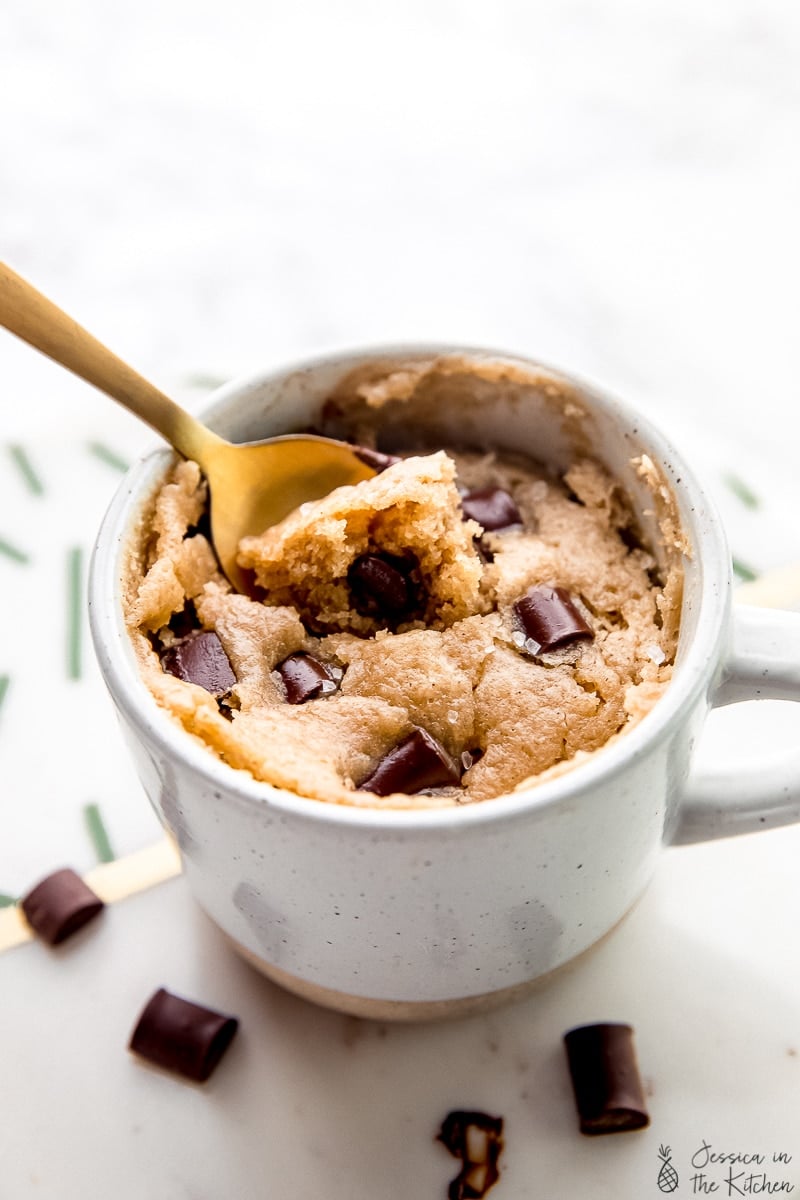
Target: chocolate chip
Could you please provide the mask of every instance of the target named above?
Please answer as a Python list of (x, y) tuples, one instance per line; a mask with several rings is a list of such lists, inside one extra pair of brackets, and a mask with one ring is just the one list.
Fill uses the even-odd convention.
[(208, 1079), (226, 1051), (238, 1028), (238, 1020), (176, 996), (161, 988), (152, 997), (143, 1011), (131, 1037), (129, 1049), (141, 1057), (167, 1070), (197, 1082), (203, 1082)]
[(414, 589), (407, 575), (413, 565), (408, 561), (387, 555), (365, 554), (353, 562), (348, 573), (348, 580), (355, 597), (356, 605), (364, 615), (371, 615), (377, 612), (391, 616), (400, 616), (410, 612), (415, 602)]
[(190, 634), (162, 652), (161, 657), (162, 666), (165, 671), (185, 681), (199, 685), (218, 698), (230, 691), (237, 681), (227, 655), (217, 634), (211, 631), (204, 631)]
[(381, 796), (397, 793), (414, 794), (424, 789), (445, 786), (456, 786), (460, 785), (461, 771), (442, 746), (425, 729), (417, 729), (396, 746), (381, 760), (371, 776), (359, 785), (358, 790), (369, 791)]
[(522, 524), (522, 517), (511, 495), (503, 489), (488, 487), (468, 493), (462, 497), (461, 503), (464, 517), (475, 521), (482, 526), (485, 531), (495, 531)]
[(588, 1135), (595, 1135), (636, 1130), (646, 1127), (649, 1123), (634, 1047), (632, 1026), (622, 1023), (600, 1023), (573, 1028), (564, 1035), (564, 1039), (581, 1132)]
[(388, 468), (402, 461), (400, 457), (382, 452), (373, 448), (357, 445), (352, 448), (357, 457), (368, 466), (374, 469), (376, 473), (380, 473)]
[(448, 1187), (448, 1200), (477, 1200), (484, 1197), (499, 1177), (498, 1160), (503, 1148), (503, 1119), (480, 1112), (457, 1110), (449, 1113), (443, 1122), (438, 1138), (454, 1156), (462, 1160), (462, 1170)]
[(49, 874), (21, 900), (21, 908), (28, 922), (37, 934), (50, 945), (56, 945), (64, 941), (98, 915), (104, 906), (103, 901), (89, 888), (75, 871), (68, 867)]
[[(524, 635), (524, 644), (532, 653), (547, 652), (579, 639), (593, 639), (594, 633), (575, 604), (567, 590), (561, 587), (551, 587), (544, 585), (536, 585), (528, 590), (513, 606), (513, 611)], [(529, 642), (535, 643), (534, 647), (528, 646)]]
[(276, 668), (282, 679), (286, 690), (286, 698), (289, 704), (301, 704), (322, 694), (329, 693), (336, 690), (337, 685), (333, 675), (326, 665), (308, 653), (298, 652), (286, 658)]

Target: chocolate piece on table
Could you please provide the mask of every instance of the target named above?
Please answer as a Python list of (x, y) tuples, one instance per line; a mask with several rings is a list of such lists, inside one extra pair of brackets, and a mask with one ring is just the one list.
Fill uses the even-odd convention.
[(566, 589), (544, 585), (535, 585), (513, 604), (513, 612), (525, 635), (526, 643), (533, 641), (538, 648), (534, 653), (551, 651), (579, 639), (592, 639), (595, 633), (587, 623)]
[(51, 945), (56, 945), (64, 941), (98, 915), (104, 907), (103, 901), (90, 889), (76, 872), (68, 867), (48, 875), (21, 900), (20, 905), (28, 922), (41, 939)]
[(353, 561), (348, 574), (348, 580), (357, 598), (370, 609), (374, 607), (386, 615), (397, 616), (410, 612), (415, 600), (413, 587), (405, 572), (412, 564), (387, 555), (366, 554)]
[(475, 520), (486, 531), (496, 531), (522, 524), (522, 517), (511, 495), (503, 489), (488, 487), (465, 494), (461, 500), (462, 510), (465, 518)]
[(165, 671), (185, 681), (199, 685), (218, 698), (230, 691), (237, 681), (229, 660), (217, 634), (211, 630), (190, 634), (162, 652), (161, 663)]
[(165, 1069), (197, 1082), (206, 1081), (218, 1064), (238, 1029), (238, 1020), (176, 996), (161, 988), (152, 997), (141, 1014), (130, 1040), (129, 1049), (141, 1057)]
[(563, 1035), (582, 1134), (595, 1135), (643, 1129), (649, 1121), (636, 1059), (632, 1026), (622, 1023), (598, 1023), (574, 1028)]
[(390, 467), (401, 461), (399, 456), (388, 454), (369, 447), (357, 445), (352, 448), (357, 457), (368, 466), (374, 469), (376, 473), (380, 473)]
[(453, 1111), (444, 1119), (438, 1138), (454, 1156), (462, 1160), (462, 1170), (451, 1183), (448, 1190), (448, 1200), (468, 1200), (485, 1196), (499, 1177), (498, 1160), (503, 1147), (503, 1119), (474, 1111)]
[(418, 728), (390, 751), (378, 764), (372, 775), (360, 784), (358, 790), (369, 791), (381, 796), (397, 793), (413, 794), (427, 788), (460, 785), (461, 773), (458, 766), (439, 743), (426, 730)]
[(285, 687), (287, 701), (291, 704), (301, 704), (322, 694), (329, 693), (336, 690), (337, 684), (332, 674), (326, 665), (308, 653), (298, 652), (290, 655), (275, 668), (281, 677)]

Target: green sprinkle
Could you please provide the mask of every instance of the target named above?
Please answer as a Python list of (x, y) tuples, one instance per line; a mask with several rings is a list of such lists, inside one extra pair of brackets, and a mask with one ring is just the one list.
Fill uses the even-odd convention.
[(16, 464), (25, 483), (33, 494), (40, 495), (44, 493), (44, 486), (27, 453), (23, 446), (19, 444), (11, 444), (8, 448), (12, 461)]
[(76, 680), (81, 678), (81, 653), (83, 604), (82, 569), (82, 548), (74, 547), (68, 551), (67, 566), (67, 674), (70, 679)]
[(741, 560), (734, 556), (732, 560), (732, 567), (735, 574), (742, 582), (751, 582), (758, 578), (758, 572), (753, 568)]
[(723, 481), (734, 495), (738, 498), (745, 507), (753, 510), (758, 508), (761, 502), (759, 497), (756, 494), (740, 477), (730, 472), (723, 476)]
[(129, 467), (129, 462), (119, 455), (112, 449), (100, 442), (90, 442), (87, 449), (96, 457), (103, 462), (115, 469), (121, 472), (127, 471)]
[(10, 895), (4, 893), (0, 893), (0, 909), (14, 906), (17, 902), (16, 898)]
[(98, 805), (93, 802), (84, 806), (83, 812), (87, 830), (94, 847), (95, 853), (99, 862), (106, 863), (114, 861), (116, 857), (111, 845)]
[(10, 678), (7, 674), (0, 676), (0, 706), (1, 708), (10, 685)]
[(0, 537), (0, 554), (4, 555), (13, 561), (22, 564), (27, 564), (30, 560), (29, 555), (24, 551), (13, 545)]

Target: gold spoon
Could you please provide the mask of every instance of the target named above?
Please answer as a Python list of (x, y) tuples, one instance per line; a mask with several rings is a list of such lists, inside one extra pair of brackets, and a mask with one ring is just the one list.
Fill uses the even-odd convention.
[(252, 592), (251, 582), (235, 561), (240, 538), (260, 533), (306, 501), (319, 499), (337, 487), (373, 477), (375, 471), (361, 460), (350, 445), (314, 435), (287, 435), (259, 442), (232, 444), (209, 430), (133, 370), (5, 264), (0, 261), (0, 323), (11, 332), (123, 405), (159, 432), (180, 454), (198, 463), (209, 485), (212, 541), (224, 574), (238, 591)]

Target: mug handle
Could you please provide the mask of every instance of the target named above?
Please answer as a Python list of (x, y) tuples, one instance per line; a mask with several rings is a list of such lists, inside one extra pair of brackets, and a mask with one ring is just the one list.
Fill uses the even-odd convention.
[[(775, 758), (768, 757), (750, 766), (720, 764), (691, 771), (680, 798), (676, 827), (669, 843), (675, 845), (696, 843), (800, 822), (800, 751)], [(772, 699), (800, 701), (800, 613), (738, 605), (734, 606), (732, 637), (711, 702), (713, 708), (749, 700)]]

